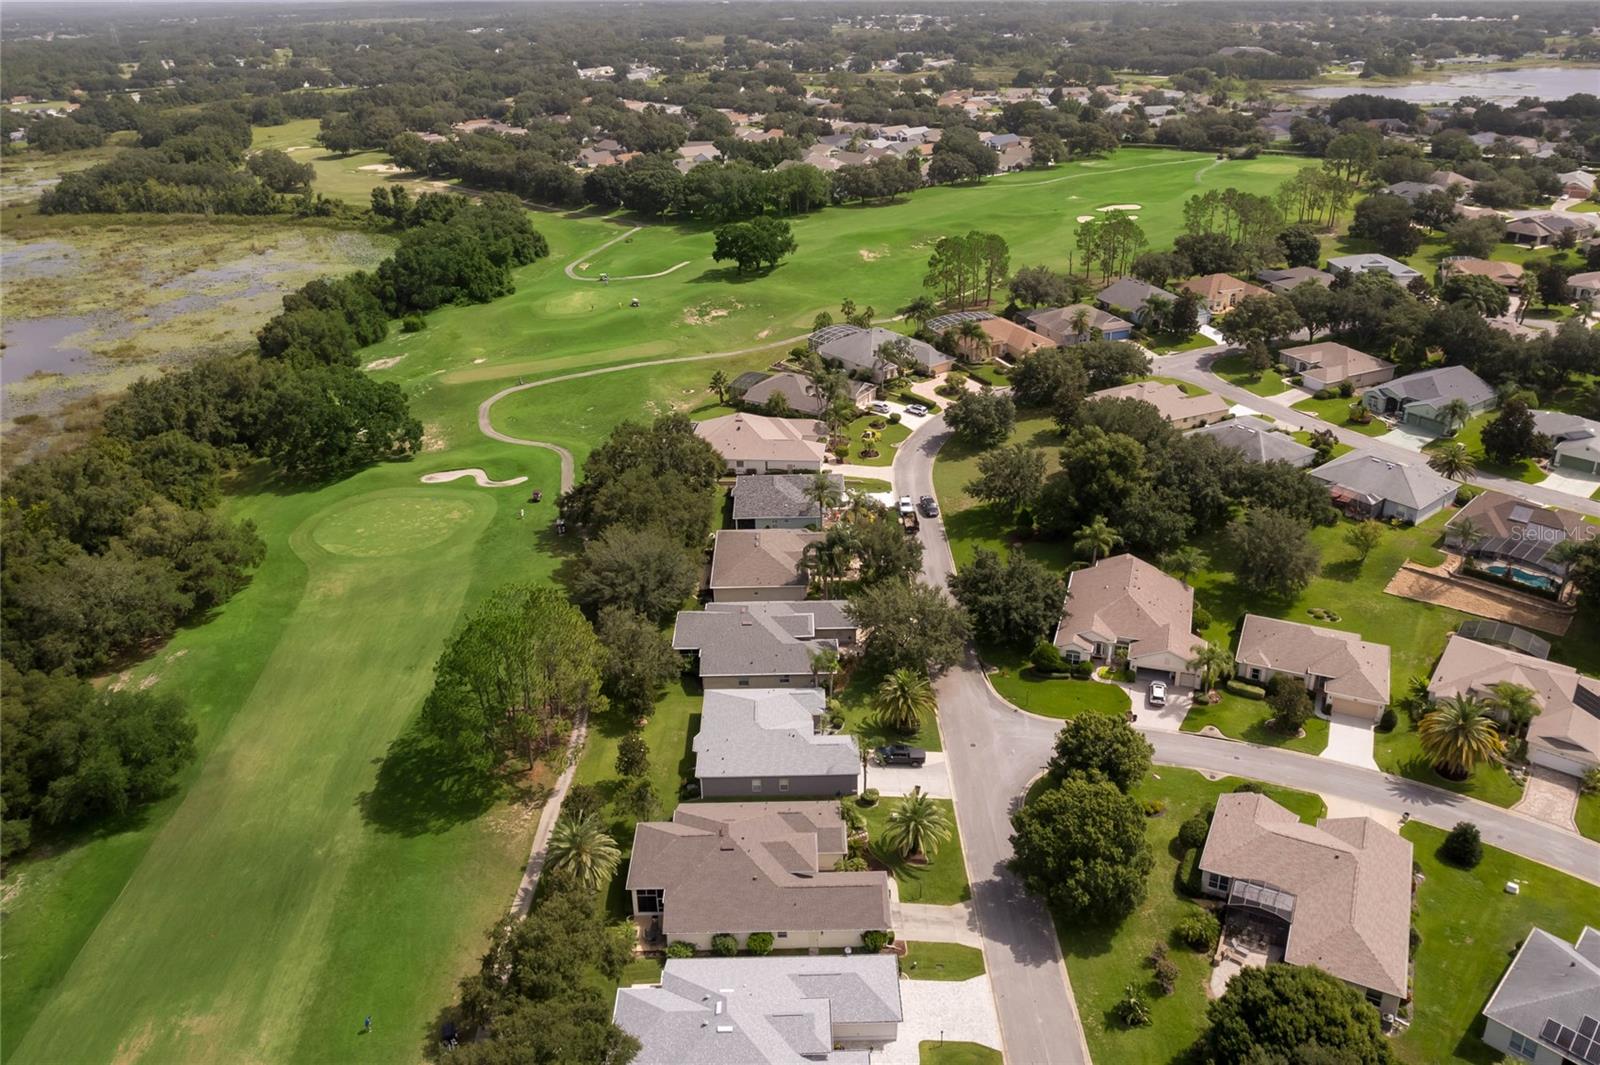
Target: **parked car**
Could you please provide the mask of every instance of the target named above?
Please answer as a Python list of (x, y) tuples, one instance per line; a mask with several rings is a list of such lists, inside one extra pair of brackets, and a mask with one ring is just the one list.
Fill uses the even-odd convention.
[(927, 759), (925, 750), (902, 744), (892, 744), (877, 748), (875, 753), (879, 762), (884, 765), (905, 765), (913, 767), (922, 767)]
[(871, 413), (885, 416), (891, 414), (891, 407), (885, 402), (878, 401), (871, 404), (869, 409)]
[(910, 404), (906, 409), (906, 413), (911, 416), (922, 417), (927, 416), (930, 412), (928, 408), (921, 404)]
[(898, 502), (898, 512), (902, 517), (913, 514), (915, 509), (912, 499), (909, 495), (901, 496)]
[(1165, 684), (1161, 682), (1152, 682), (1149, 687), (1148, 692), (1148, 701), (1151, 706), (1164, 706), (1166, 702), (1167, 689)]
[(923, 496), (919, 501), (919, 506), (923, 515), (930, 518), (939, 516), (940, 512), (936, 500), (931, 496)]

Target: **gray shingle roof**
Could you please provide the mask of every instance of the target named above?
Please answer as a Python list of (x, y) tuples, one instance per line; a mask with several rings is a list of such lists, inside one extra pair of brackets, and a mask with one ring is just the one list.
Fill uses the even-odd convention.
[(1465, 366), (1445, 366), (1408, 375), (1374, 387), (1385, 394), (1437, 407), (1459, 398), (1472, 405), (1493, 401), (1495, 390)]
[(1206, 436), (1256, 462), (1282, 461), (1302, 466), (1316, 454), (1314, 449), (1300, 443), (1287, 434), (1276, 430), (1271, 424), (1250, 416), (1242, 416), (1190, 431), (1190, 435)]
[(1313, 476), (1330, 484), (1380, 500), (1387, 500), (1416, 509), (1423, 509), (1445, 495), (1454, 494), (1459, 486), (1420, 463), (1410, 464), (1388, 459), (1368, 452), (1354, 451), (1310, 471)]
[(1098, 292), (1097, 300), (1110, 307), (1116, 307), (1135, 312), (1140, 312), (1148, 299), (1153, 296), (1174, 303), (1177, 298), (1174, 294), (1138, 279), (1123, 276)]
[(613, 1020), (642, 1043), (635, 1065), (806, 1065), (810, 1063), (841, 1065), (867, 1060), (864, 1051), (833, 1051), (833, 1029), (837, 1024), (897, 1023), (904, 1019), (896, 963), (890, 955), (853, 956), (669, 959), (664, 967), (660, 984), (618, 989)]
[(1552, 1020), (1577, 1031), (1584, 1017), (1600, 1018), (1600, 934), (1594, 927), (1585, 927), (1575, 946), (1537, 927), (1533, 927), (1485, 1008), (1484, 1015), (1529, 1037), (1538, 1038), (1546, 1020)]
[[(733, 490), (733, 517), (735, 521), (766, 519), (814, 518), (820, 523), (821, 513), (818, 505), (806, 496), (806, 491), (813, 479), (811, 474), (743, 475), (735, 480)], [(831, 475), (842, 493), (845, 479), (839, 475)]]
[(908, 340), (911, 355), (924, 369), (948, 361), (948, 357), (926, 343), (880, 327), (865, 329), (852, 327), (852, 332), (840, 334), (834, 332), (840, 328), (836, 326), (818, 332), (822, 334), (831, 334), (832, 338), (815, 346), (816, 353), (825, 359), (842, 363), (846, 368), (874, 372), (887, 364), (877, 353), (882, 346), (896, 340)]
[(861, 756), (853, 738), (843, 735), (817, 735), (814, 718), (825, 710), (826, 695), (818, 689), (707, 690), (702, 706), (700, 728), (692, 743), (696, 756), (695, 776), (700, 779), (772, 776), (854, 776)]
[(711, 603), (703, 610), (679, 612), (673, 638), (674, 649), (700, 653), (700, 677), (796, 675), (810, 673), (810, 653), (823, 647), (836, 647), (837, 640), (815, 638), (816, 630), (853, 629), (853, 624), (845, 617), (843, 601), (818, 600), (789, 602)]

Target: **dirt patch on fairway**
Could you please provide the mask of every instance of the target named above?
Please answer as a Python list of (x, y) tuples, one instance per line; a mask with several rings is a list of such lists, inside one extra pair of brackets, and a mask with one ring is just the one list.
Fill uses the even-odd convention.
[(863, 248), (857, 251), (861, 259), (868, 262), (875, 261), (885, 256), (888, 252), (878, 252)]
[(148, 1023), (136, 1034), (120, 1043), (111, 1061), (113, 1065), (137, 1065), (154, 1044), (156, 1032), (153, 1021)]
[(730, 301), (731, 305), (727, 307), (719, 307), (707, 302), (692, 308), (686, 308), (683, 314), (683, 323), (695, 326), (705, 325), (728, 316), (734, 311), (742, 309), (742, 305), (734, 301)]
[(770, 327), (762, 330), (756, 334), (756, 339), (766, 339), (771, 334), (772, 330)]
[(404, 172), (402, 168), (394, 164), (370, 164), (357, 167), (358, 171), (365, 172), (386, 173), (384, 174)]
[(366, 371), (382, 370), (387, 369), (399, 364), (406, 356), (403, 352), (402, 354), (373, 360), (364, 365)]
[(421, 451), (426, 452), (440, 451), (446, 448), (448, 441), (441, 428), (437, 425), (425, 425), (421, 442)]

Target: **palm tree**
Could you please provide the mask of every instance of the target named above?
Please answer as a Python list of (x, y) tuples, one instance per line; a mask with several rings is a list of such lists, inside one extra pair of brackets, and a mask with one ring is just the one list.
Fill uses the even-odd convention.
[(554, 871), (566, 871), (583, 890), (594, 891), (613, 878), (622, 856), (614, 840), (604, 829), (598, 814), (588, 811), (563, 813), (552, 828), (547, 846), (545, 868)]
[(1101, 555), (1108, 553), (1117, 545), (1123, 542), (1121, 535), (1111, 528), (1102, 516), (1097, 515), (1090, 523), (1080, 529), (1074, 543), (1074, 549), (1078, 554), (1089, 553), (1091, 563), (1096, 562)]
[(855, 559), (857, 543), (854, 531), (846, 522), (830, 527), (823, 538), (807, 544), (801, 555), (800, 567), (808, 575), (816, 579), (825, 594), (831, 597), (839, 582), (848, 576)]
[[(1461, 543), (1464, 553), (1470, 554), (1477, 544), (1486, 538), (1486, 531), (1470, 517), (1463, 517), (1457, 522), (1453, 522), (1455, 534)], [(1557, 550), (1565, 546), (1569, 541), (1564, 542), (1557, 546)]]
[(1074, 338), (1080, 342), (1086, 339), (1089, 331), (1092, 314), (1090, 308), (1081, 305), (1073, 314), (1070, 320), (1073, 330)]
[(888, 815), (880, 840), (901, 857), (934, 856), (940, 844), (947, 841), (952, 834), (949, 820), (940, 806), (915, 786), (911, 794), (900, 801)]
[(858, 722), (849, 732), (856, 742), (861, 762), (861, 789), (863, 793), (868, 790), (868, 769), (874, 743), (879, 736), (870, 721), (863, 720)]
[(969, 319), (961, 323), (956, 330), (958, 339), (962, 342), (960, 350), (965, 360), (971, 362), (986, 362), (991, 353), (992, 345), (989, 335), (983, 330), (978, 321)]
[(1184, 545), (1162, 556), (1161, 567), (1187, 583), (1193, 574), (1206, 568), (1210, 560), (1204, 551), (1191, 545)]
[(840, 484), (831, 473), (819, 469), (813, 475), (809, 483), (805, 486), (804, 493), (808, 500), (816, 504), (823, 513), (835, 509), (842, 503), (843, 493)]
[(709, 382), (709, 387), (717, 396), (720, 404), (727, 404), (730, 383), (725, 373), (718, 369), (712, 375)]
[(1187, 665), (1189, 669), (1200, 672), (1203, 690), (1210, 690), (1218, 678), (1226, 676), (1234, 669), (1234, 660), (1232, 655), (1225, 647), (1215, 644), (1207, 643), (1201, 645)]
[(920, 728), (925, 718), (936, 711), (937, 701), (927, 674), (908, 668), (899, 668), (886, 675), (877, 688), (875, 703), (881, 720), (890, 727), (904, 733), (913, 733)]
[(1447, 444), (1435, 450), (1428, 460), (1429, 467), (1443, 476), (1460, 480), (1470, 476), (1476, 470), (1476, 463), (1464, 444), (1457, 442)]
[(1442, 775), (1455, 779), (1466, 779), (1478, 765), (1498, 758), (1503, 751), (1503, 743), (1493, 719), (1488, 715), (1485, 703), (1474, 695), (1461, 695), (1444, 698), (1418, 723), (1417, 732), (1423, 751)]
[(1524, 735), (1533, 718), (1542, 711), (1533, 689), (1503, 680), (1491, 686), (1488, 706), (1509, 724), (1517, 735)]
[(900, 313), (920, 326), (938, 315), (938, 308), (933, 299), (924, 293), (918, 296), (904, 307), (900, 309)]
[(827, 677), (825, 685), (831, 685), (832, 679), (839, 667), (840, 661), (839, 652), (833, 648), (824, 647), (810, 652), (809, 657), (813, 686), (817, 685), (820, 677)]
[(1440, 410), (1440, 417), (1449, 432), (1453, 434), (1456, 430), (1463, 426), (1471, 419), (1472, 413), (1470, 406), (1460, 397), (1449, 400)]

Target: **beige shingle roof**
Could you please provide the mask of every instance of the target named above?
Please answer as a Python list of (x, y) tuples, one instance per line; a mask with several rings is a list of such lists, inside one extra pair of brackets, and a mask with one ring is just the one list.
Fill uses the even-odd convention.
[(1115, 555), (1070, 575), (1064, 615), (1058, 627), (1055, 641), (1058, 646), (1089, 649), (1097, 636), (1102, 642), (1131, 641), (1130, 657), (1167, 650), (1188, 660), (1201, 641), (1193, 634), (1193, 591), (1189, 586), (1130, 554)]
[(1292, 964), (1315, 965), (1337, 977), (1366, 988), (1405, 997), (1408, 985), (1412, 844), (1367, 817), (1321, 819), (1315, 827), (1301, 823), (1293, 813), (1261, 794), (1241, 793), (1220, 796), (1200, 863), (1201, 870), (1270, 886), (1294, 895), (1293, 913), (1285, 949), (1285, 961)]
[(1331, 695), (1377, 705), (1387, 705), (1390, 695), (1390, 648), (1383, 644), (1365, 642), (1355, 633), (1249, 614), (1245, 616), (1235, 660), (1239, 663), (1296, 675), (1325, 678), (1324, 690)]
[(778, 528), (758, 530), (721, 530), (716, 533), (710, 580), (710, 588), (758, 588), (803, 587), (807, 582), (800, 568), (800, 561), (808, 545), (821, 539), (822, 533)]
[(1139, 381), (1102, 390), (1090, 394), (1089, 399), (1131, 398), (1144, 401), (1156, 407), (1163, 417), (1172, 422), (1191, 419), (1213, 420), (1229, 413), (1229, 404), (1221, 396), (1212, 393), (1196, 396), (1187, 395), (1183, 390), (1169, 383), (1154, 381)]
[(1323, 371), (1318, 377), (1327, 384), (1336, 384), (1348, 378), (1365, 374), (1393, 366), (1389, 362), (1345, 345), (1334, 342), (1321, 342), (1284, 349), (1282, 354)]
[(725, 460), (808, 461), (821, 462), (825, 452), (822, 433), (815, 421), (807, 419), (782, 419), (747, 413), (734, 413), (696, 423), (694, 432), (709, 443)]
[(1494, 645), (1479, 642), (1452, 633), (1427, 689), (1435, 699), (1470, 693), (1486, 697), (1496, 683), (1512, 683), (1532, 690), (1541, 709), (1528, 728), (1529, 746), (1543, 746), (1563, 756), (1593, 763), (1600, 760), (1600, 683), (1580, 674), (1574, 668)]

